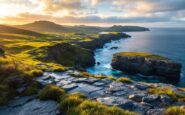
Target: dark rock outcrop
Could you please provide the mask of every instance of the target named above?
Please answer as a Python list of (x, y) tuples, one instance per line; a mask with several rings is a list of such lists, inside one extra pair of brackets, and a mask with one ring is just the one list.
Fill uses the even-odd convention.
[(166, 58), (151, 54), (142, 52), (141, 56), (137, 51), (137, 55), (136, 52), (125, 52), (125, 54), (123, 53), (118, 53), (113, 55), (113, 59), (111, 64), (113, 68), (119, 70), (128, 72), (133, 73), (139, 73), (145, 75), (154, 75), (167, 77), (172, 78), (178, 78), (180, 77), (181, 69), (181, 64), (171, 61), (173, 60), (166, 59)]
[(111, 47), (110, 50), (117, 49), (119, 48), (117, 47)]
[(91, 38), (93, 39), (92, 41), (88, 41), (84, 42), (85, 41), (81, 42), (77, 42), (73, 44), (76, 44), (81, 47), (92, 50), (94, 50), (98, 48), (102, 48), (103, 47), (105, 43), (111, 42), (113, 40), (118, 40), (122, 38), (126, 38), (130, 37), (130, 36), (124, 33), (109, 33), (105, 34), (101, 34), (97, 37), (99, 38)]
[(81, 48), (77, 46), (66, 43), (60, 43), (62, 44), (57, 44), (53, 46), (48, 47), (47, 50), (47, 59), (50, 60), (56, 61), (56, 62), (65, 66), (73, 66), (86, 67), (93, 66), (95, 64), (94, 53), (92, 51), (82, 48)]

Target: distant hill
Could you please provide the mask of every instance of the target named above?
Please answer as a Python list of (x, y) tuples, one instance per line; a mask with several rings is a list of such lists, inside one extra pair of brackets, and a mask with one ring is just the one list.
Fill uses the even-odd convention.
[(45, 34), (42, 34), (35, 32), (27, 30), (17, 28), (9, 26), (4, 25), (0, 25), (0, 33), (4, 33), (15, 34), (20, 34), (34, 36), (42, 36)]
[(92, 33), (103, 32), (107, 31), (105, 32), (120, 32), (137, 31), (148, 31), (149, 29), (144, 27), (134, 26), (117, 26), (117, 25), (110, 27), (106, 27), (90, 26), (86, 26), (82, 25), (78, 26), (65, 26), (57, 24), (53, 22), (47, 21), (35, 21), (35, 22), (23, 25), (15, 26), (22, 29), (23, 29), (39, 32), (90, 32)]
[(136, 26), (123, 26), (119, 25), (115, 25), (111, 27), (110, 27), (104, 30), (110, 32), (116, 31), (114, 32), (124, 32), (137, 31), (149, 31), (149, 29), (144, 27)]
[(38, 32), (68, 32), (69, 30), (69, 28), (63, 26), (55, 23), (54, 22), (46, 21), (34, 21), (36, 22), (30, 23), (23, 25), (15, 26), (22, 29), (24, 29)]

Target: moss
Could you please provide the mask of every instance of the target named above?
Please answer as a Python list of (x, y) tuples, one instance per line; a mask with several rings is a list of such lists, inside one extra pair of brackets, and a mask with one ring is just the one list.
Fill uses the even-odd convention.
[(82, 103), (86, 98), (85, 96), (79, 93), (74, 93), (69, 95), (68, 95), (65, 97), (62, 96), (61, 99), (59, 107), (61, 111), (65, 111), (67, 113), (70, 111), (72, 111), (70, 110), (76, 107)]
[(185, 88), (179, 88), (179, 90), (185, 92)]
[(181, 107), (177, 106), (173, 106), (168, 108), (164, 111), (164, 115), (185, 115), (185, 109)]
[(41, 70), (30, 70), (32, 71), (28, 71), (26, 74), (26, 76), (31, 77), (38, 77), (43, 75), (43, 71)]
[(39, 86), (37, 82), (33, 82), (24, 92), (24, 93), (22, 94), (27, 96), (37, 94), (39, 91)]
[(116, 80), (123, 83), (128, 83), (129, 84), (133, 83), (129, 78), (123, 77), (121, 77)]
[(15, 93), (10, 87), (9, 89), (8, 85), (4, 85), (0, 84), (0, 106), (7, 104), (12, 98), (13, 100), (14, 95), (15, 97)]
[(53, 72), (63, 72), (67, 70), (67, 68), (60, 66), (54, 66), (53, 68)]
[(38, 95), (39, 99), (44, 100), (48, 100), (52, 99), (53, 100), (57, 100), (57, 102), (60, 98), (60, 96), (65, 95), (65, 91), (62, 89), (56, 86), (52, 85), (49, 85), (47, 86), (43, 89), (40, 91)]
[(135, 57), (135, 56), (148, 58), (155, 59), (164, 60), (168, 60), (168, 58), (153, 54), (145, 52), (120, 52), (122, 53), (118, 53), (115, 55), (122, 56), (131, 57)]
[(109, 107), (94, 101), (86, 100), (77, 107), (72, 110), (74, 111), (71, 111), (67, 114), (69, 115), (73, 115), (77, 114), (84, 115), (135, 115), (135, 113), (127, 111), (128, 110), (124, 110), (117, 107)]
[(102, 74), (100, 75), (95, 75), (94, 77), (96, 78), (103, 79), (107, 78), (107, 76)]
[(86, 78), (91, 77), (93, 77), (93, 75), (87, 72), (81, 72), (79, 76), (82, 77)]
[(179, 94), (173, 91), (172, 89), (163, 87), (158, 88), (154, 87), (152, 89), (151, 87), (148, 91), (148, 93), (153, 94), (159, 95), (164, 94), (166, 94), (176, 101), (180, 101), (185, 102), (185, 95)]

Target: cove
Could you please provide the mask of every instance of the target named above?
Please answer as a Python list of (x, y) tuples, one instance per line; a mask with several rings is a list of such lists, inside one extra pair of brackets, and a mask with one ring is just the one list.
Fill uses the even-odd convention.
[[(151, 31), (139, 32), (128, 32), (126, 33), (132, 36), (131, 38), (116, 40), (117, 41), (111, 41), (110, 43), (106, 43), (103, 48), (99, 49), (96, 49), (95, 54), (95, 56), (96, 62), (100, 62), (100, 64), (89, 68), (87, 68), (87, 71), (92, 74), (103, 74), (112, 76), (117, 78), (123, 76), (128, 77), (135, 81), (142, 81), (152, 83), (158, 83), (160, 82), (173, 84), (173, 85), (185, 87), (185, 76), (184, 78), (185, 70), (184, 66), (185, 64), (185, 29), (183, 28), (153, 28), (149, 30)], [(113, 70), (110, 65), (110, 64), (112, 60), (112, 56), (114, 53), (121, 52), (126, 52), (129, 51), (141, 51), (148, 52), (156, 54), (167, 57), (173, 60), (182, 64), (183, 66), (181, 77), (179, 80), (173, 80), (167, 79), (160, 77), (155, 76), (151, 76), (133, 75), (125, 73), (119, 72), (121, 71)], [(117, 48), (112, 48), (114, 47), (119, 47)]]

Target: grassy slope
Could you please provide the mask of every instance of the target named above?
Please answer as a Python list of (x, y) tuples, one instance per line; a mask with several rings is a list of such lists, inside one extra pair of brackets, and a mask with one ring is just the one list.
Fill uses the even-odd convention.
[[(34, 54), (30, 53), (30, 52), (41, 49), (45, 47), (51, 46), (57, 43), (65, 42), (82, 41), (88, 41), (92, 39), (91, 36), (95, 36), (93, 34), (89, 34), (69, 33), (53, 33), (43, 34), (35, 32), (20, 29), (14, 28), (7, 26), (1, 26), (0, 35), (0, 47), (1, 47), (5, 50), (6, 58), (2, 57), (0, 57), (0, 90), (3, 92), (0, 92), (0, 105), (5, 103), (15, 95), (17, 95), (16, 91), (14, 90), (22, 85), (24, 85), (28, 80), (29, 82), (27, 83), (31, 83), (28, 89), (27, 94), (32, 94), (32, 92), (37, 90), (36, 89), (34, 84), (34, 82), (32, 86), (32, 76), (33, 77), (41, 74), (43, 69), (44, 70), (59, 71), (66, 69), (62, 66), (52, 62), (44, 62), (41, 60), (36, 59)], [(26, 82), (22, 83), (17, 83), (21, 85), (14, 87), (10, 87), (7, 81), (9, 82), (9, 79), (15, 79), (13, 78), (26, 80)]]

